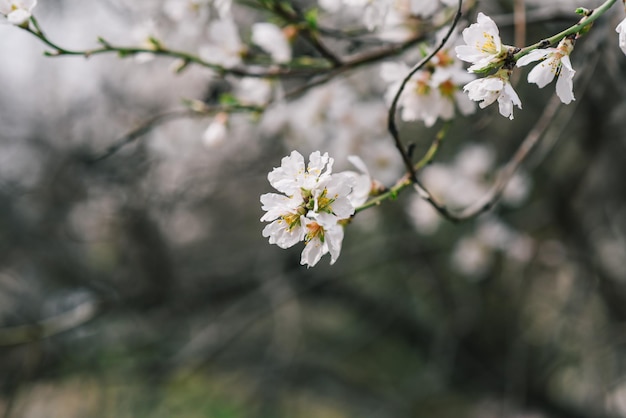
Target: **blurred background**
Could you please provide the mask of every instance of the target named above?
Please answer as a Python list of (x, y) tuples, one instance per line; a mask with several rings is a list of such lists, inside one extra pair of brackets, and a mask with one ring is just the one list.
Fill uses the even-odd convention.
[[(346, 73), (290, 101), (270, 107), (263, 115), (231, 114), (225, 137), (206, 139), (212, 117), (175, 118), (154, 124), (109, 157), (93, 161), (153, 116), (180, 107), (184, 98), (214, 103), (223, 92), (236, 92), (239, 81), (193, 65), (178, 75), (172, 71), (172, 59), (160, 57), (43, 57), (44, 44), (13, 25), (0, 26), (0, 417), (220, 417), (284, 417), (581, 418), (626, 417), (626, 57), (618, 47), (615, 26), (624, 18), (620, 2), (578, 43), (573, 53), (575, 101), (552, 114), (540, 141), (509, 184), (499, 205), (473, 221), (446, 222), (412, 192), (359, 214), (347, 228), (340, 259), (329, 267), (327, 255), (314, 269), (299, 265), (301, 245), (284, 251), (263, 239), (259, 195), (272, 191), (266, 174), (294, 149), (305, 155), (314, 150), (329, 151), (339, 169), (348, 169), (347, 155), (361, 155), (374, 177), (389, 187), (402, 173), (401, 161), (386, 130), (386, 109), (379, 61)], [(114, 44), (137, 45), (151, 33), (167, 46), (197, 53), (207, 41), (207, 25), (217, 18), (206, 2), (95, 0), (41, 0), (34, 12), (47, 36), (69, 49), (91, 49), (99, 35)], [(453, 207), (465, 207), (487, 194), (498, 172), (548, 109), (555, 86), (540, 90), (526, 83), (526, 68), (515, 85), (523, 104), (512, 122), (500, 116), (494, 106), (454, 120), (434, 162), (420, 173), (422, 181)], [(560, 31), (579, 20), (572, 9), (600, 5), (600, 1), (522, 2), (484, 1), (467, 11), (465, 26), (481, 11), (495, 18), (505, 44), (530, 44)], [(402, 123), (402, 132), (423, 154), (441, 126)], [(249, 39), (249, 24), (268, 15), (234, 2), (233, 11), (243, 40)], [(328, 40), (341, 54), (376, 47), (389, 41), (367, 38), (357, 43)], [(330, 13), (320, 13), (320, 23), (335, 28), (345, 21)], [(294, 56), (312, 53), (306, 44), (294, 43)], [(404, 61), (413, 64), (416, 51), (408, 50)], [(348, 15), (349, 24), (359, 27), (361, 18)], [(284, 84), (290, 86), (307, 81), (295, 78)]]

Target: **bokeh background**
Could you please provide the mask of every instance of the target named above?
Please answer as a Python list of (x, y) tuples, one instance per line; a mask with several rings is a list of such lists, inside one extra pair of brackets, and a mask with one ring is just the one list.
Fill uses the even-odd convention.
[[(359, 68), (260, 115), (232, 115), (224, 141), (208, 144), (201, 138), (212, 118), (190, 117), (160, 123), (104, 160), (92, 161), (151, 116), (180, 107), (183, 97), (213, 103), (222, 92), (235, 91), (238, 80), (192, 66), (179, 75), (173, 73), (171, 58), (120, 58), (112, 54), (90, 57), (43, 57), (45, 46), (32, 35), (5, 24), (0, 30), (0, 417), (220, 417), (282, 417), (583, 418), (626, 417), (626, 56), (618, 49), (615, 27), (624, 16), (619, 3), (577, 44), (573, 56), (576, 102), (559, 107), (537, 145), (511, 182), (498, 206), (476, 219), (456, 224), (442, 219), (411, 191), (358, 215), (347, 228), (341, 258), (331, 267), (326, 257), (310, 270), (299, 264), (301, 247), (282, 250), (263, 239), (259, 195), (272, 191), (266, 176), (293, 148), (305, 155), (314, 150), (330, 151), (339, 169), (350, 168), (345, 157), (354, 153), (364, 158), (373, 176), (389, 187), (403, 170), (385, 126), (384, 84), (378, 63)], [(422, 181), (453, 206), (462, 207), (484, 197), (498, 172), (537, 123), (553, 94), (553, 84), (541, 90), (524, 82), (528, 69), (519, 72), (517, 89), (524, 105), (510, 122), (492, 106), (453, 123), (434, 162), (420, 174)], [(34, 12), (48, 36), (67, 48), (92, 49), (99, 35), (115, 44), (138, 44), (147, 31), (156, 31), (167, 46), (197, 52), (206, 38), (207, 13), (183, 14), (177, 1), (41, 0)], [(575, 6), (594, 8), (600, 1), (531, 2), (525, 1), (527, 44), (554, 34), (577, 21)], [(468, 11), (466, 25), (479, 9), (498, 21), (504, 43), (514, 44), (515, 6), (511, 0), (483, 1)], [(416, 144), (416, 153), (424, 152), (442, 124), (428, 129), (418, 122), (402, 124), (403, 136)], [(250, 23), (268, 16), (236, 3), (233, 7), (244, 40)], [(377, 42), (370, 38), (351, 46), (366, 49)], [(321, 14), (323, 24), (336, 25), (336, 16)], [(294, 54), (311, 52), (296, 42)], [(414, 63), (415, 51), (407, 51), (406, 63)], [(340, 51), (347, 45), (329, 40)]]

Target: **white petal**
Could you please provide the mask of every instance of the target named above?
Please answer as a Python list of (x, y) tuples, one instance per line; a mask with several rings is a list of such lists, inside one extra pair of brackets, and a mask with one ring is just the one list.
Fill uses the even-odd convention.
[(330, 265), (334, 264), (340, 254), (341, 250), (342, 243), (344, 236), (344, 228), (340, 225), (336, 225), (335, 227), (325, 230), (325, 240), (329, 250), (331, 257)]
[(278, 219), (269, 224), (263, 229), (262, 234), (265, 237), (269, 237), (269, 244), (275, 244), (281, 248), (285, 249), (291, 247), (304, 239), (305, 231), (304, 227), (300, 226), (288, 229), (285, 221), (281, 219)]
[[(564, 104), (568, 104), (575, 99), (573, 92), (573, 78), (576, 72), (571, 68), (571, 64), (569, 62), (569, 57), (565, 56), (561, 59), (564, 65), (561, 68), (561, 72), (557, 80), (556, 85), (556, 92), (558, 96)], [(566, 65), (565, 59), (567, 59), (567, 63)]]
[(457, 91), (455, 94), (456, 103), (461, 113), (465, 116), (469, 115), (475, 112), (476, 108), (475, 104), (467, 95), (462, 93), (461, 91)]
[(268, 174), (268, 179), (271, 185), (277, 190), (289, 195), (291, 195), (299, 191), (299, 186), (297, 181), (298, 177), (303, 175), (305, 166), (304, 165), (304, 157), (296, 151), (292, 151), (290, 155), (281, 159), (281, 167), (275, 168)]
[(626, 54), (626, 19), (625, 19), (616, 27), (616, 31), (619, 35), (618, 37), (619, 43), (619, 45), (622, 51)]
[(7, 19), (9, 23), (16, 25), (21, 25), (28, 21), (31, 17), (31, 13), (25, 10), (21, 9), (17, 9), (7, 15)]
[[(527, 65), (529, 63), (540, 60), (544, 58), (552, 52), (554, 52), (547, 49), (535, 49), (524, 56), (517, 60), (517, 66), (520, 67)], [(555, 50), (555, 48), (551, 48), (551, 50)]]
[(515, 105), (521, 109), (521, 102), (517, 94), (514, 90), (510, 83), (506, 82), (504, 86), (504, 90), (502, 94), (498, 97), (499, 109), (500, 114), (512, 120), (513, 118), (513, 105)]
[(316, 238), (304, 244), (306, 245), (301, 255), (301, 264), (304, 265), (306, 264), (308, 267), (312, 267), (316, 265), (319, 261), (324, 253), (325, 245), (318, 239), (320, 238)]

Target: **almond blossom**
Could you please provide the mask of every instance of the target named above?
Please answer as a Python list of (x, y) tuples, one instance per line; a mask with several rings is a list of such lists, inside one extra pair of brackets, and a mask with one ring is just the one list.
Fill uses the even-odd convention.
[(541, 62), (533, 68), (528, 75), (528, 82), (537, 84), (540, 89), (549, 84), (557, 75), (556, 92), (558, 96), (564, 104), (568, 104), (575, 99), (573, 92), (573, 77), (576, 72), (572, 67), (569, 55), (573, 49), (573, 40), (565, 37), (556, 48), (536, 49), (530, 52), (526, 55), (517, 60), (517, 66), (521, 67), (535, 61)]
[[(354, 173), (342, 173), (332, 174), (333, 159), (327, 153), (313, 152), (309, 157), (309, 162), (305, 165), (304, 157), (295, 150), (290, 155), (282, 159), (281, 166), (273, 169), (267, 176), (273, 188), (284, 194), (268, 193), (261, 196), (262, 209), (266, 212), (260, 220), (264, 222), (271, 222), (263, 228), (262, 236), (269, 238), (270, 244), (275, 244), (282, 248), (288, 248), (301, 241), (305, 241), (305, 248), (302, 254), (301, 263), (313, 267), (325, 253), (330, 253), (331, 259), (330, 264), (334, 263), (339, 255), (344, 234), (341, 221), (349, 219), (355, 213), (355, 205), (363, 203), (367, 196), (363, 199), (365, 178)], [(371, 183), (367, 174), (367, 185)]]
[(287, 38), (282, 30), (277, 26), (271, 23), (263, 22), (259, 23), (255, 23), (252, 27), (252, 42), (268, 53), (269, 53), (273, 61), (277, 63), (286, 63), (290, 61), (292, 56), (291, 47)]
[(458, 58), (464, 61), (474, 64), (467, 69), (471, 72), (480, 72), (485, 71), (502, 61), (507, 52), (508, 48), (502, 44), (499, 34), (498, 27), (492, 19), (482, 13), (478, 13), (477, 22), (463, 30), (462, 34), (466, 45), (460, 45), (455, 48)]
[(4, 15), (9, 23), (20, 26), (26, 24), (32, 15), (32, 11), (37, 4), (37, 0), (0, 0), (0, 14)]
[(231, 17), (219, 20), (210, 23), (207, 31), (209, 43), (202, 46), (199, 51), (199, 56), (208, 62), (228, 68), (233, 68), (242, 63), (242, 57), (246, 51), (246, 47), (241, 41), (238, 31), (238, 27)]
[(334, 264), (340, 254), (344, 233), (343, 226), (337, 223), (328, 214), (322, 213), (312, 218), (304, 218), (306, 230), (305, 239), (305, 247), (301, 256), (301, 265), (314, 266), (321, 258), (325, 253), (330, 253), (331, 258), (330, 265)]
[(497, 100), (499, 105), (499, 110), (500, 114), (513, 120), (513, 105), (517, 106), (520, 110), (522, 107), (521, 102), (517, 94), (514, 90), (509, 81), (509, 70), (501, 70), (493, 75), (475, 80), (467, 84), (464, 88), (471, 100), (480, 102), (478, 107), (484, 108)]
[[(434, 68), (429, 68), (416, 72), (407, 83), (399, 99), (398, 105), (402, 109), (401, 118), (406, 121), (422, 120), (427, 127), (433, 126), (438, 118), (449, 120), (454, 117), (454, 108), (456, 104), (463, 115), (471, 114), (474, 110), (474, 105), (461, 90), (460, 86), (474, 79), (474, 76), (462, 70), (460, 66), (451, 64), (442, 54), (434, 61)], [(409, 71), (409, 67), (402, 63), (383, 63), (381, 70), (381, 77), (386, 81), (391, 83), (385, 95), (388, 105), (392, 100), (404, 77)], [(458, 60), (448, 57), (453, 61), (458, 63)]]

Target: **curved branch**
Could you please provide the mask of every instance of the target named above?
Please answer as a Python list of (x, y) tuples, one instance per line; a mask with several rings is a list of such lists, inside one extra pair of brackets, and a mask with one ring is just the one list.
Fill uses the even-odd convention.
[(396, 147), (400, 153), (410, 178), (412, 182), (419, 185), (419, 181), (417, 178), (416, 171), (409, 154), (400, 140), (399, 133), (395, 119), (399, 99), (406, 85), (413, 75), (422, 68), (443, 48), (455, 29), (461, 17), (462, 4), (462, 0), (459, 0), (456, 13), (450, 28), (437, 47), (415, 65), (412, 68), (402, 81), (393, 99), (388, 112), (388, 130), (394, 140)]

